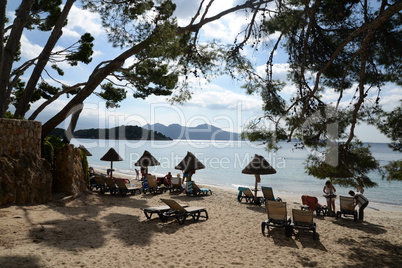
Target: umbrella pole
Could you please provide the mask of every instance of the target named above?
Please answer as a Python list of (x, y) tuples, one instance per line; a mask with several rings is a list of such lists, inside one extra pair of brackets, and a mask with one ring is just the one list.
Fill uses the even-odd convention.
[(260, 176), (259, 174), (255, 174), (255, 190), (254, 188), (255, 192), (255, 198), (257, 201), (258, 197), (257, 199), (258, 184), (260, 181)]
[(111, 168), (110, 177), (113, 178), (112, 174), (113, 170), (113, 161), (111, 161)]
[(255, 190), (254, 188), (255, 192), (255, 198), (257, 198), (257, 191), (258, 183), (256, 179), (255, 184)]

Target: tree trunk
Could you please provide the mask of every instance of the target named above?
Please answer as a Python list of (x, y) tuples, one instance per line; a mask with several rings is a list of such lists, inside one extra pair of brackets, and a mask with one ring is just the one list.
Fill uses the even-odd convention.
[(153, 42), (154, 36), (157, 29), (147, 39), (121, 54), (113, 60), (106, 63), (103, 67), (99, 68), (102, 63), (95, 69), (88, 79), (87, 83), (81, 91), (58, 113), (46, 122), (42, 127), (42, 138), (44, 138), (58, 125), (62, 122), (72, 113), (76, 106), (83, 103), (86, 98), (90, 96), (93, 92), (109, 74), (117, 70), (124, 64), (125, 60), (146, 48)]
[(35, 0), (23, 0), (19, 8), (16, 19), (14, 20), (12, 29), (8, 40), (3, 52), (3, 57), (0, 63), (0, 118), (3, 118), (9, 106), (10, 100), (11, 89), (9, 89), (9, 77), (12, 67), (14, 61), (14, 57), (19, 47), (19, 43), (21, 38), (24, 27), (28, 19), (31, 8)]
[[(6, 11), (7, 4), (7, 0), (0, 0), (0, 36), (4, 36), (5, 25)], [(4, 47), (4, 43), (2, 42), (0, 42), (0, 63), (1, 63), (3, 59)]]
[(14, 116), (19, 117), (23, 117), (27, 111), (29, 106), (30, 101), (34, 92), (38, 81), (43, 71), (47, 64), (53, 49), (61, 36), (62, 36), (62, 29), (67, 19), (69, 13), (73, 4), (77, 0), (67, 0), (64, 7), (62, 12), (58, 19), (46, 44), (38, 58), (37, 63), (28, 81), (22, 96), (18, 103)]
[(85, 104), (81, 103), (77, 105), (76, 104), (76, 108), (72, 113), (70, 123), (66, 131), (66, 139), (68, 140), (69, 144), (71, 140), (77, 124), (77, 122)]

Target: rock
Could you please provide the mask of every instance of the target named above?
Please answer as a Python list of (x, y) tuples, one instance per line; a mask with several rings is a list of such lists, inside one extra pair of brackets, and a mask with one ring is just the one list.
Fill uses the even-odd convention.
[(24, 153), (20, 154), (18, 158), (7, 156), (0, 156), (0, 205), (13, 204), (22, 205), (44, 203), (51, 201), (54, 193), (59, 193), (68, 196), (62, 203), (68, 202), (77, 197), (82, 193), (87, 191), (81, 159), (80, 150), (72, 145), (67, 145), (57, 152), (56, 151), (55, 169), (53, 173), (49, 162), (42, 158), (38, 158), (36, 154)]
[(63, 147), (63, 148), (56, 152), (55, 163), (55, 168), (53, 184), (53, 191), (57, 193), (61, 192), (67, 195), (75, 196), (81, 193), (86, 191), (87, 187), (85, 181), (83, 168), (82, 163), (80, 150), (72, 145), (67, 145)]
[(9, 156), (0, 156), (0, 205), (11, 204), (29, 204), (44, 203), (52, 200), (52, 177), (50, 164), (45, 160), (37, 157), (37, 155), (24, 152), (17, 158)]

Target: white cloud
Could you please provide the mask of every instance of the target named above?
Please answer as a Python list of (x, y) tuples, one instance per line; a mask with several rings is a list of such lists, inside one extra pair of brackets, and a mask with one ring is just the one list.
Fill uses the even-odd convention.
[(63, 34), (71, 37), (76, 37), (76, 35), (81, 36), (83, 33), (78, 34), (77, 32), (88, 32), (95, 37), (101, 36), (105, 34), (105, 32), (101, 24), (100, 14), (89, 12), (91, 11), (81, 9), (74, 5), (73, 5), (70, 12), (68, 16), (68, 23), (66, 27), (67, 31)]
[(67, 27), (66, 27), (64, 28), (63, 29), (63, 37), (66, 37), (71, 38), (75, 40), (76, 39), (78, 40), (81, 36), (78, 32)]
[(21, 55), (23, 58), (30, 59), (37, 57), (41, 52), (43, 48), (43, 47), (37, 44), (32, 43), (27, 37), (23, 34), (21, 38)]
[(213, 110), (236, 110), (239, 106), (244, 111), (254, 110), (256, 109), (261, 110), (262, 100), (257, 96), (247, 95), (243, 94), (239, 94), (234, 92), (215, 85), (208, 85), (207, 88), (208, 88), (195, 93), (191, 101), (185, 104), (185, 106), (190, 106), (203, 108)]
[(380, 104), (386, 111), (390, 111), (396, 108), (396, 107), (400, 107), (401, 105), (402, 94), (393, 94), (391, 95), (385, 96), (380, 98)]

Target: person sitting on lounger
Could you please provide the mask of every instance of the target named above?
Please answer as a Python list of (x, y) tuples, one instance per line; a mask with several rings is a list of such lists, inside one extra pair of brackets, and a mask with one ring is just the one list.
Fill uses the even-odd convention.
[(171, 180), (172, 178), (171, 172), (167, 172), (169, 173), (166, 175), (165, 175), (163, 183), (168, 186), (171, 186), (172, 184)]

